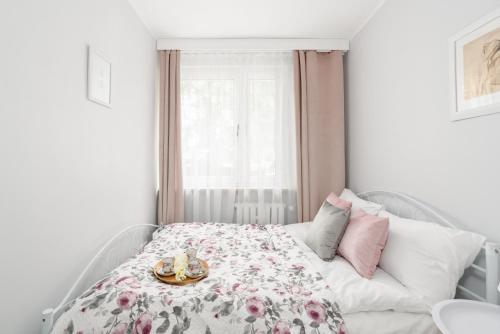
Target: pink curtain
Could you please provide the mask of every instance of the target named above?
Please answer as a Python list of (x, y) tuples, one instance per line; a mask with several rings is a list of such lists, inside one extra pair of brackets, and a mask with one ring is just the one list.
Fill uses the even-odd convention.
[(294, 70), (296, 113), (297, 162), (298, 186), (298, 222), (309, 221), (313, 219), (319, 208), (330, 192), (340, 193), (345, 185), (345, 162), (343, 66), (342, 53), (336, 52), (321, 53), (314, 51), (295, 51), (294, 58)]
[(181, 148), (180, 97), (180, 51), (160, 51), (160, 96), (159, 125), (159, 189), (158, 224), (167, 224), (175, 222), (182, 222), (184, 218), (183, 188), (182, 181), (181, 156)]

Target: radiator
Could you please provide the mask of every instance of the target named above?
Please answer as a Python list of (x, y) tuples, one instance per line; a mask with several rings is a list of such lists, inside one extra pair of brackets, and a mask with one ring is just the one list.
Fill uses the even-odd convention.
[(185, 222), (216, 222), (246, 224), (250, 223), (261, 224), (285, 224), (297, 222), (296, 204), (297, 202), (296, 191), (288, 189), (244, 189), (240, 190), (234, 189), (184, 189), (184, 213)]
[(285, 221), (285, 204), (277, 203), (261, 205), (257, 203), (235, 203), (236, 213), (236, 222), (239, 224), (278, 224), (283, 225)]

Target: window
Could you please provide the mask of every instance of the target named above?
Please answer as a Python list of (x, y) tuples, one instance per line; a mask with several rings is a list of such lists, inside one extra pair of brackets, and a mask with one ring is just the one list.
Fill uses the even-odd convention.
[(185, 188), (198, 189), (212, 188), (257, 189), (288, 189), (295, 188), (295, 136), (293, 104), (292, 53), (233, 53), (187, 54), (181, 56), (181, 92), (183, 179)]
[(291, 52), (277, 53), (183, 53), (181, 57), (181, 106), (183, 179), (185, 204), (185, 221), (249, 222), (296, 221), (296, 205), (295, 119), (293, 93), (293, 64)]

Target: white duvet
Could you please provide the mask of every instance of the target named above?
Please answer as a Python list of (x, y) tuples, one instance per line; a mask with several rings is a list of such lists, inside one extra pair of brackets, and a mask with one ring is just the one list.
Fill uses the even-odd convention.
[(285, 227), (303, 250), (311, 262), (323, 276), (330, 287), (334, 292), (336, 300), (346, 320), (346, 325), (350, 333), (382, 333), (386, 334), (395, 333), (438, 333), (433, 323), (429, 308), (421, 296), (414, 294), (398, 281), (381, 269), (377, 269), (372, 279), (362, 278), (346, 260), (339, 256), (330, 262), (323, 261), (310, 249), (305, 245), (304, 240), (309, 224), (292, 224)]

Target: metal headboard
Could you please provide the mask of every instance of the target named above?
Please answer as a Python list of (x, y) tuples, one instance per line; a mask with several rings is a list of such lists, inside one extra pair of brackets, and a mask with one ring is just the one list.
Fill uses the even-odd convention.
[[(434, 209), (418, 200), (402, 193), (385, 191), (370, 191), (357, 194), (360, 198), (383, 205), (386, 210), (401, 217), (411, 219), (436, 223), (452, 228), (458, 228), (455, 224)], [(499, 304), (499, 297), (497, 289), (499, 282), (499, 276), (500, 245), (492, 242), (486, 242), (483, 247), (485, 259), (484, 265), (472, 264), (471, 269), (485, 276), (485, 297), (481, 296), (469, 288), (466, 283), (460, 284), (456, 287), (458, 293), (476, 300), (488, 302), (495, 304)]]

